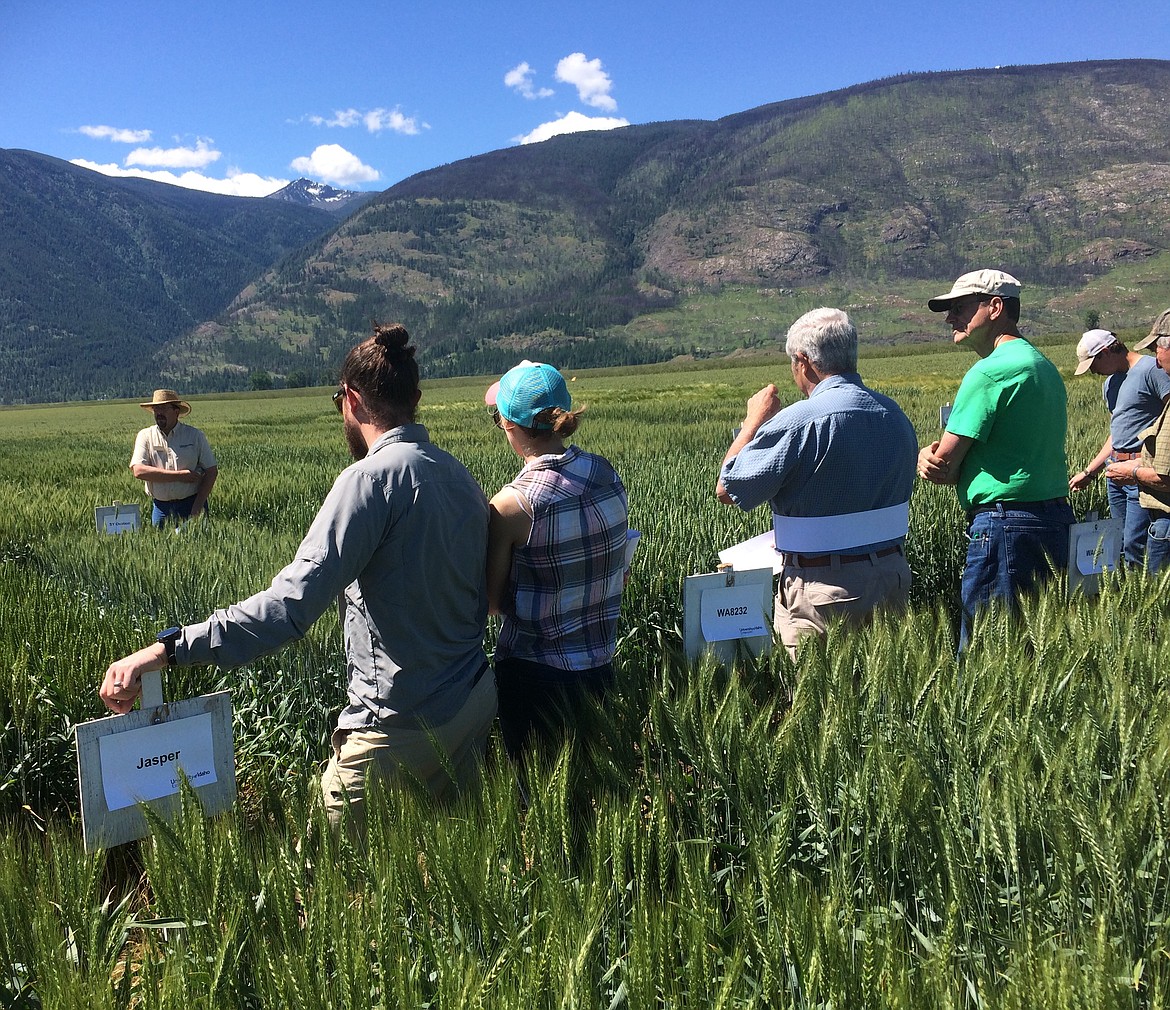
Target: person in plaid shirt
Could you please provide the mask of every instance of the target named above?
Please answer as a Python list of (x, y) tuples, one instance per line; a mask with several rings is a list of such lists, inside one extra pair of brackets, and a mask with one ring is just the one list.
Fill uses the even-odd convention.
[(575, 708), (590, 694), (601, 697), (610, 683), (621, 597), (625, 578), (628, 505), (623, 482), (606, 459), (564, 442), (575, 433), (583, 410), (573, 411), (567, 385), (556, 367), (526, 360), (506, 373), (485, 395), (497, 425), (524, 464), (518, 476), (491, 499), (487, 572), (489, 612), (504, 616), (494, 659), (499, 702), (499, 719), (508, 756), (520, 762), (531, 737), (556, 743), (573, 721)]

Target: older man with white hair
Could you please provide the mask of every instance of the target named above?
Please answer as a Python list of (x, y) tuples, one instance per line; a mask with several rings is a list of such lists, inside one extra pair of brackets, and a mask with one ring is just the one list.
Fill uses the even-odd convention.
[(802, 316), (789, 328), (785, 347), (796, 386), (807, 399), (784, 407), (773, 384), (763, 388), (748, 401), (745, 419), (724, 458), (716, 491), (719, 501), (750, 510), (767, 501), (772, 510), (776, 549), (784, 558), (775, 603), (775, 629), (793, 656), (801, 636), (825, 632), (829, 619), (863, 622), (879, 607), (904, 608), (908, 602), (911, 574), (903, 549), (917, 453), (915, 431), (895, 401), (864, 386), (857, 371), (858, 334), (848, 315), (837, 308), (818, 308)]

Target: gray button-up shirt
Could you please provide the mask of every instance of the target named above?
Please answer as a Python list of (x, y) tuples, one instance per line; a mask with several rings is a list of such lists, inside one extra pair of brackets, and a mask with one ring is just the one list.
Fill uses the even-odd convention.
[(303, 636), (327, 607), (341, 598), (348, 674), (348, 704), (337, 721), (340, 729), (395, 725), (443, 725), (461, 709), (486, 658), (482, 647), (487, 611), (485, 570), (489, 510), (483, 491), (461, 462), (432, 444), (424, 426), (411, 423), (386, 432), (370, 447), (369, 454), (340, 473), (291, 563), (278, 573), (269, 588), (238, 604), (215, 612), (207, 621), (185, 627), (176, 645), (176, 660), (182, 664), (210, 663), (223, 667), (239, 666)]

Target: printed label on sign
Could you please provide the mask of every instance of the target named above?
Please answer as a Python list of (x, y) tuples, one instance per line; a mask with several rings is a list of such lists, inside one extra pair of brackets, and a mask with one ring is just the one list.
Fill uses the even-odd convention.
[(1106, 570), (1115, 569), (1120, 553), (1120, 542), (1115, 530), (1108, 528), (1100, 530), (1086, 524), (1087, 529), (1075, 531), (1074, 538), (1075, 546), (1074, 550), (1077, 569), (1081, 575), (1099, 574)]
[(156, 725), (101, 737), (99, 741), (102, 784), (108, 809), (112, 811), (131, 806), (139, 801), (149, 801), (177, 793), (179, 789), (179, 768), (185, 773), (193, 786), (202, 786), (216, 782), (211, 714), (201, 714)]
[(707, 589), (701, 595), (701, 627), (704, 640), (710, 642), (756, 637), (771, 634), (766, 615), (761, 608), (761, 594), (759, 586), (747, 586)]

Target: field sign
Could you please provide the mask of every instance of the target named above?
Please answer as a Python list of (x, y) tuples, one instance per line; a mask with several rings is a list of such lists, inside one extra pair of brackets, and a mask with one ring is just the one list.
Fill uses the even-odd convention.
[(768, 653), (772, 645), (771, 609), (773, 585), (773, 570), (769, 567), (747, 571), (733, 570), (687, 577), (684, 583), (684, 642), (687, 656), (692, 661), (708, 651), (723, 663), (733, 662), (739, 649), (744, 648), (756, 656)]
[(180, 772), (187, 777), (208, 816), (231, 808), (236, 792), (230, 698), (228, 691), (164, 704), (160, 686), (147, 691), (146, 676), (142, 707), (123, 715), (86, 722), (76, 727), (77, 750), (84, 846), (87, 852), (116, 845), (147, 835), (149, 829), (139, 804), (146, 803), (164, 816), (176, 812), (179, 804)]
[(1123, 540), (1123, 521), (1119, 518), (1109, 518), (1078, 523), (1070, 526), (1069, 543), (1068, 586), (1070, 593), (1076, 589), (1090, 595), (1097, 592), (1099, 574), (1118, 568), (1120, 564)]
[(95, 519), (97, 531), (112, 534), (119, 534), (127, 531), (138, 530), (140, 526), (140, 507), (137, 503), (125, 504), (116, 501), (111, 506), (99, 506), (95, 508)]

